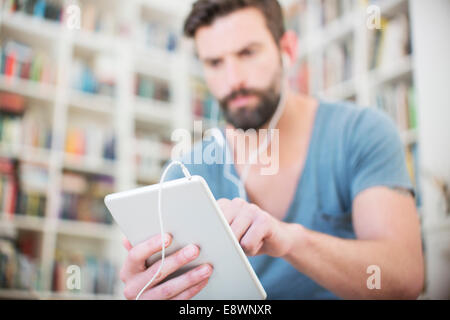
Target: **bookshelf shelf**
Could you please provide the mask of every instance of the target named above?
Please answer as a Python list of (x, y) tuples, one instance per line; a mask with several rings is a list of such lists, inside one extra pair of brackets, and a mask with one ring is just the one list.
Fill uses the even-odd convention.
[(394, 16), (399, 13), (404, 12), (407, 10), (407, 4), (408, 0), (380, 0), (382, 1), (378, 1), (377, 6), (378, 4), (380, 8), (380, 12), (381, 12), (383, 16), (388, 18)]
[(76, 293), (68, 292), (34, 291), (26, 290), (4, 289), (0, 289), (0, 298), (12, 299), (37, 300), (37, 299), (44, 300), (115, 300), (124, 299), (120, 296), (111, 295), (105, 294), (98, 294)]
[(14, 214), (13, 213), (12, 218), (5, 218), (6, 214), (2, 212), (2, 219), (7, 219), (6, 223), (8, 223), (12, 224), (15, 228), (23, 230), (28, 230), (40, 232), (44, 232), (47, 230), (46, 223), (46, 219), (41, 217), (27, 216), (26, 215)]
[(381, 67), (377, 69), (370, 71), (369, 77), (371, 86), (375, 87), (381, 85), (397, 81), (404, 79), (411, 79), (413, 71), (412, 56), (406, 56), (396, 63), (391, 66), (387, 67)]
[(2, 25), (8, 28), (16, 30), (23, 33), (37, 37), (37, 40), (42, 39), (49, 41), (57, 39), (62, 33), (63, 29), (59, 23), (49, 21), (38, 18), (31, 17), (28, 15), (20, 13), (9, 13), (2, 11), (0, 13), (0, 21)]
[(337, 84), (321, 92), (320, 95), (324, 97), (329, 97), (333, 99), (340, 100), (345, 100), (350, 98), (356, 95), (357, 91), (355, 85), (355, 79), (351, 79)]
[(31, 162), (37, 164), (48, 165), (50, 161), (51, 151), (46, 149), (30, 147), (30, 146), (19, 145), (15, 145), (0, 143), (0, 155), (7, 158), (17, 159), (22, 161)]
[(441, 232), (446, 232), (450, 231), (450, 218), (446, 217), (447, 218), (431, 220), (433, 219), (431, 219), (425, 222), (423, 227), (424, 231), (430, 235)]
[(67, 220), (61, 219), (57, 219), (56, 230), (59, 235), (60, 234), (69, 236), (80, 237), (91, 239), (110, 240), (117, 238), (117, 235), (119, 231), (115, 225), (108, 225), (100, 223)]
[(116, 164), (116, 161), (112, 160), (86, 156), (82, 156), (73, 154), (65, 153), (64, 158), (64, 168), (81, 172), (86, 173), (98, 174), (107, 175), (113, 176)]
[(135, 71), (146, 75), (158, 77), (158, 78), (166, 76), (165, 78), (170, 77), (170, 71), (171, 67), (175, 64), (177, 59), (179, 59), (179, 55), (172, 52), (168, 52), (156, 47), (152, 47), (139, 45), (135, 49), (136, 53), (134, 57), (135, 65)]
[(118, 42), (124, 41), (124, 39), (116, 39), (111, 36), (93, 32), (82, 30), (78, 30), (73, 34), (74, 43), (75, 47), (83, 48), (89, 51), (106, 52), (110, 52), (114, 50), (114, 45)]
[(158, 168), (153, 169), (155, 170), (138, 171), (137, 176), (137, 181), (146, 184), (150, 184), (159, 183), (160, 176)]
[(109, 96), (97, 94), (93, 94), (82, 92), (76, 90), (72, 90), (70, 96), (69, 100), (70, 106), (82, 110), (89, 111), (105, 115), (111, 115), (112, 112), (114, 112), (114, 98)]
[(41, 298), (48, 300), (117, 300), (122, 298), (119, 296), (110, 295), (106, 294), (90, 294), (82, 293), (62, 292), (47, 292), (42, 295)]
[[(328, 25), (321, 31), (317, 34), (312, 36), (313, 39), (320, 39), (315, 48), (322, 48), (327, 46), (331, 43), (335, 42), (340, 41), (345, 38), (352, 36), (354, 29), (354, 22), (353, 22), (355, 14), (353, 12), (347, 14), (343, 17), (339, 18)], [(314, 40), (309, 41), (314, 47)]]
[(51, 102), (53, 101), (56, 93), (56, 88), (54, 85), (27, 80), (22, 79), (14, 77), (8, 77), (0, 74), (0, 90), (8, 91), (9, 92), (19, 94), (23, 96)]
[(166, 125), (171, 122), (172, 112), (173, 109), (171, 104), (166, 102), (137, 97), (135, 97), (135, 105), (134, 103), (135, 111), (135, 116), (136, 120), (144, 122), (151, 123), (159, 125)]
[(15, 289), (0, 289), (0, 299), (6, 299), (35, 300), (39, 299), (41, 297), (41, 293), (34, 291)]

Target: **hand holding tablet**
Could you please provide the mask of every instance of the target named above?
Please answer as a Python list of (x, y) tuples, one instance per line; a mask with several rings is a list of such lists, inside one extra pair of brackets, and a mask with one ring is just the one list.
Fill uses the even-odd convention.
[[(176, 278), (166, 281), (166, 278), (188, 263), (193, 261), (199, 256), (199, 248), (194, 245), (189, 245), (184, 248), (169, 256), (165, 259), (163, 267), (160, 274), (146, 291), (142, 294), (141, 299), (161, 300), (172, 299), (186, 300), (192, 298), (205, 287), (213, 270), (212, 266), (208, 264), (204, 264)], [(121, 280), (125, 283), (124, 295), (126, 299), (130, 300), (135, 299), (139, 291), (144, 287), (148, 280), (157, 272), (160, 262), (155, 263), (147, 268), (146, 261), (148, 257), (161, 251), (161, 236), (158, 234), (134, 247), (124, 238), (124, 244), (129, 253), (120, 273)], [(171, 246), (172, 238), (169, 234), (165, 234), (165, 247)]]
[[(164, 183), (162, 187), (162, 218), (164, 222), (164, 231), (171, 235), (166, 246), (167, 257), (161, 272), (142, 297), (155, 299), (172, 298), (190, 298), (195, 293), (194, 299), (266, 299), (266, 294), (242, 249), (236, 239), (227, 221), (203, 178), (194, 175), (191, 179), (184, 178)], [(126, 298), (133, 298), (158, 269), (161, 248), (159, 223), (157, 213), (159, 184), (106, 196), (105, 202), (117, 223), (133, 247), (130, 251), (121, 274), (127, 286), (125, 292)], [(189, 248), (193, 249), (193, 255), (189, 258), (187, 252)], [(200, 267), (206, 267), (205, 273), (200, 272)], [(150, 268), (145, 269), (145, 260)]]

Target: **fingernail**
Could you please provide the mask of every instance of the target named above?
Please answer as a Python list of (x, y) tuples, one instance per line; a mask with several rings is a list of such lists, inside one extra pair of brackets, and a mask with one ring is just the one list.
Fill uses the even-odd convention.
[(167, 234), (165, 234), (164, 239), (164, 244), (167, 245), (169, 244), (170, 240), (170, 236)]
[(199, 276), (204, 276), (208, 275), (211, 271), (211, 267), (207, 265), (206, 265), (204, 266), (203, 266), (199, 269), (196, 271), (196, 274)]
[(184, 254), (186, 258), (192, 258), (196, 255), (197, 251), (197, 249), (195, 245), (189, 245), (188, 247), (184, 249)]

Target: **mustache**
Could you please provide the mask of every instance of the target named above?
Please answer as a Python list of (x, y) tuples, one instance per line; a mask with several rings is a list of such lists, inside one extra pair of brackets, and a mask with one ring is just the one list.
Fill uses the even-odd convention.
[(220, 104), (225, 107), (227, 107), (229, 102), (240, 96), (245, 96), (254, 95), (260, 97), (264, 95), (261, 91), (254, 89), (242, 88), (232, 92), (224, 98), (220, 100)]

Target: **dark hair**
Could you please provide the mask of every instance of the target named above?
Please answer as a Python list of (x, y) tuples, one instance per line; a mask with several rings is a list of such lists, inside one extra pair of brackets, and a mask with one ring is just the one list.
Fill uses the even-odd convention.
[(184, 34), (190, 38), (194, 37), (196, 32), (200, 27), (211, 25), (215, 19), (228, 15), (238, 10), (251, 7), (259, 9), (263, 14), (265, 18), (267, 26), (271, 33), (276, 43), (278, 44), (285, 31), (282, 9), (277, 0), (198, 0), (192, 5), (192, 9), (184, 24)]

